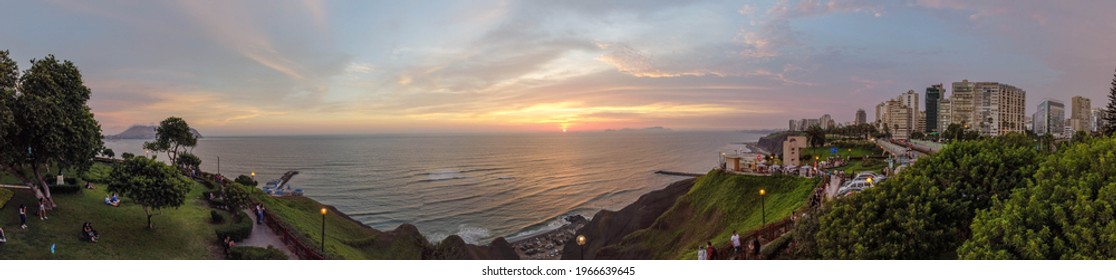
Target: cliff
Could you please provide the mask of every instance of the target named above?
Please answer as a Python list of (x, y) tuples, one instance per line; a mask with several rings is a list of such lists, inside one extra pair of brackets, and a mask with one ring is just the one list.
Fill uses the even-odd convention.
[[(787, 176), (754, 176), (729, 174), (714, 170), (696, 180), (690, 179), (675, 183), (665, 189), (647, 194), (632, 204), (617, 212), (603, 211), (594, 216), (593, 221), (577, 233), (586, 235), (589, 241), (585, 247), (585, 259), (692, 259), (697, 248), (711, 241), (718, 246), (725, 246), (734, 229), (743, 234), (761, 227), (765, 215), (768, 222), (784, 219), (803, 206), (819, 180)], [(578, 245), (570, 243), (563, 249), (563, 259), (579, 259)], [(763, 204), (757, 194), (760, 188), (766, 189), (767, 195)]]
[(783, 143), (788, 136), (799, 135), (801, 134), (797, 132), (784, 131), (773, 133), (759, 139), (757, 146), (765, 150), (774, 154), (782, 154)]
[[(650, 192), (642, 196), (633, 203), (617, 211), (603, 210), (594, 215), (590, 222), (577, 232), (576, 234), (585, 235), (589, 241), (585, 247), (585, 259), (598, 259), (597, 252), (604, 247), (620, 243), (624, 237), (636, 231), (651, 226), (656, 219), (668, 209), (673, 206), (678, 198), (690, 191), (697, 179), (686, 179), (670, 184), (666, 188)], [(580, 259), (579, 248), (575, 242), (568, 242), (562, 250), (562, 259)]]

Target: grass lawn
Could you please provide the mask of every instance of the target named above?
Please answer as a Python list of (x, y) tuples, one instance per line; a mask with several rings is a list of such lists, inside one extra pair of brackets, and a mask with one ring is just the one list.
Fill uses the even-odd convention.
[[(821, 179), (808, 179), (790, 176), (760, 176), (734, 175), (713, 171), (698, 179), (689, 193), (680, 198), (673, 207), (659, 217), (651, 227), (631, 233), (620, 246), (637, 246), (651, 251), (651, 259), (693, 259), (693, 250), (711, 240), (718, 245), (725, 245), (734, 229), (743, 234), (761, 227), (763, 216), (763, 204), (765, 204), (767, 221), (772, 222), (784, 219), (807, 203), (807, 199)], [(765, 188), (767, 193), (765, 200), (762, 204), (758, 192), (760, 188)]]
[[(34, 215), (37, 210), (37, 201), (30, 190), (18, 189), (10, 202), (0, 210), (0, 223), (8, 237), (8, 242), (0, 245), (0, 259), (212, 259), (219, 258), (214, 229), (220, 225), (209, 225), (210, 209), (200, 197), (205, 187), (193, 182), (186, 204), (176, 209), (166, 209), (152, 219), (156, 229), (150, 230), (146, 228), (146, 216), (141, 207), (124, 198), (121, 208), (107, 206), (103, 203), (106, 185), (96, 184), (96, 190), (87, 190), (74, 194), (59, 194), (54, 196), (59, 208), (48, 212), (48, 220), (40, 220)], [(102, 236), (96, 244), (80, 239), (81, 225), (87, 221), (92, 222), (94, 227)], [(28, 209), (28, 229), (20, 229), (17, 207), (24, 203)], [(56, 252), (52, 255), (50, 251), (51, 244), (55, 244)]]
[[(330, 210), (326, 217), (326, 244), (327, 258), (332, 259), (418, 259), (422, 258), (422, 248), (414, 242), (426, 242), (421, 235), (411, 236), (407, 238), (396, 238), (388, 240), (383, 232), (363, 226), (340, 215), (335, 211)], [(324, 206), (315, 200), (305, 197), (270, 197), (258, 192), (255, 197), (264, 203), (265, 207), (280, 219), (288, 224), (296, 231), (304, 237), (316, 248), (321, 244), (322, 217), (319, 210)]]

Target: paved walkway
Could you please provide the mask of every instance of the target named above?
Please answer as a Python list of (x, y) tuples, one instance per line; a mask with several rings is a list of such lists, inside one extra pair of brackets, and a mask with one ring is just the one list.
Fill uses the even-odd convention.
[(841, 185), (842, 181), (841, 177), (835, 175), (830, 177), (830, 182), (826, 188), (825, 193), (827, 199), (831, 199), (834, 198)]
[[(288, 259), (296, 259), (294, 254), (266, 224), (254, 224), (252, 232), (250, 237), (236, 244), (240, 246), (248, 246), (265, 248), (270, 245), (284, 252), (288, 257)], [(254, 223), (256, 222), (256, 215), (248, 210), (244, 210), (244, 213), (250, 217)]]

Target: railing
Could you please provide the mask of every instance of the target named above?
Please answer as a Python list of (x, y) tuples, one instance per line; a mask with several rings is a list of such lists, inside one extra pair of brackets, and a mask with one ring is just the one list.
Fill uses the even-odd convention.
[[(808, 201), (807, 205), (794, 211), (791, 216), (775, 222), (767, 224), (760, 228), (741, 235), (740, 239), (742, 243), (742, 247), (741, 252), (734, 256), (730, 255), (732, 251), (732, 244), (730, 243), (719, 249), (723, 256), (736, 257), (736, 259), (757, 259), (760, 257), (754, 255), (752, 251), (747, 250), (748, 242), (754, 239), (761, 238), (762, 242), (770, 242), (788, 232), (794, 228), (795, 219), (800, 213), (804, 213), (811, 209), (819, 207), (824, 200), (825, 190), (829, 183), (829, 176), (823, 176), (823, 180), (816, 186)], [(768, 244), (761, 243), (761, 247)], [(812, 202), (817, 200), (817, 203)]]
[(270, 212), (265, 211), (265, 223), (281, 240), (293, 253), (301, 259), (314, 260), (320, 260), (325, 258), (316, 247), (305, 244), (298, 234), (287, 226), (283, 224)]

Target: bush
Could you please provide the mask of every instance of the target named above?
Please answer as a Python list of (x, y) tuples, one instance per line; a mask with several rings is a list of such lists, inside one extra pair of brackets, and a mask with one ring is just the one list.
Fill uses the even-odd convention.
[(49, 184), (51, 194), (74, 194), (80, 192), (84, 186), (80, 186), (75, 184), (74, 185), (68, 184), (61, 185), (57, 185)]
[(214, 230), (218, 240), (224, 240), (224, 236), (229, 236), (235, 241), (241, 241), (249, 237), (251, 234), (253, 226), (253, 221), (243, 215), (241, 215), (232, 217), (233, 224)]
[(14, 196), (14, 192), (12, 190), (4, 188), (0, 188), (0, 208), (3, 208), (10, 199)]
[(210, 222), (213, 224), (220, 224), (224, 223), (225, 217), (215, 210), (211, 210), (210, 212), (211, 218)]
[(64, 179), (64, 183), (68, 185), (77, 185), (78, 183), (78, 179), (73, 177), (65, 177)]
[(241, 184), (242, 185), (256, 187), (254, 186), (258, 186), (258, 182), (253, 179), (252, 177), (245, 175), (239, 175), (234, 181)]
[(230, 254), (229, 259), (238, 260), (287, 260), (288, 256), (280, 250), (272, 246), (268, 246), (267, 248), (240, 246), (230, 248)]
[(111, 165), (107, 164), (95, 164), (81, 175), (82, 179), (88, 182), (99, 183), (108, 183), (108, 177), (112, 170)]

